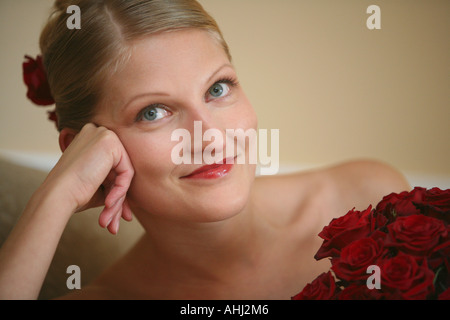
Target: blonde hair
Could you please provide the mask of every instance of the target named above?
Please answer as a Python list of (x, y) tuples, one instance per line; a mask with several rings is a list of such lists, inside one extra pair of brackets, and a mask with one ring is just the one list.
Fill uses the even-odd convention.
[[(84, 124), (88, 123), (95, 112), (95, 107), (102, 97), (103, 88), (102, 83), (118, 69), (125, 64), (131, 53), (130, 42), (153, 34), (189, 28), (205, 29), (220, 43), (231, 61), (231, 57), (228, 47), (216, 22), (203, 8), (196, 0), (57, 0), (48, 21), (41, 34), (40, 41), (40, 47), (52, 94), (55, 101), (58, 120), (58, 130), (65, 128), (80, 130)], [(76, 5), (80, 8), (81, 16), (81, 29), (68, 29), (66, 23), (69, 16), (66, 11), (70, 5)]]

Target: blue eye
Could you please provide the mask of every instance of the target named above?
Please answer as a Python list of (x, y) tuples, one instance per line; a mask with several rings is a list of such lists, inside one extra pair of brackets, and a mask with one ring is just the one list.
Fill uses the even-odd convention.
[(223, 93), (225, 89), (224, 88), (224, 84), (220, 83), (216, 83), (209, 89), (209, 93), (214, 97), (220, 97)]
[(157, 115), (158, 115), (156, 108), (150, 108), (152, 109), (147, 109), (143, 114), (143, 118), (146, 120), (152, 121), (157, 119)]
[(159, 105), (150, 105), (142, 110), (136, 119), (142, 121), (142, 120), (147, 121), (155, 121), (163, 118), (170, 114), (169, 113), (165, 108), (159, 107)]
[(226, 96), (230, 90), (229, 86), (225, 83), (221, 82), (218, 82), (213, 85), (213, 87), (212, 85), (208, 91), (211, 96), (215, 98), (219, 98), (223, 96)]

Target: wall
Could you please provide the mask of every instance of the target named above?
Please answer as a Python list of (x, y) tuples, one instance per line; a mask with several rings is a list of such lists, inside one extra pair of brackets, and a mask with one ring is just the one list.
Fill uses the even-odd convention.
[[(394, 1), (330, 0), (301, 1), (297, 0), (200, 0), (202, 4), (217, 20), (231, 48), (234, 62), (242, 83), (258, 115), (260, 128), (280, 130), (280, 160), (282, 164), (327, 164), (357, 157), (374, 158), (388, 162), (405, 172), (450, 178), (450, 79), (449, 75), (450, 67), (450, 21), (448, 17), (450, 2), (446, 0), (398, 0)], [(38, 36), (53, 1), (47, 0), (1, 0), (0, 5), (0, 40), (2, 44), (0, 84), (0, 149), (58, 154), (57, 133), (52, 123), (46, 121), (46, 109), (33, 106), (25, 97), (26, 90), (21, 77), (21, 65), (24, 54), (36, 55), (38, 51)], [(370, 30), (366, 27), (367, 7), (376, 3), (381, 9), (381, 30)]]

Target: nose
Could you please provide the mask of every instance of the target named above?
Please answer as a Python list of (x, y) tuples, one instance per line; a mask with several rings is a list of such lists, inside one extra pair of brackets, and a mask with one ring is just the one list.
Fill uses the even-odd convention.
[(225, 147), (225, 128), (223, 128), (219, 119), (209, 110), (207, 106), (202, 106), (189, 112), (189, 116), (186, 119), (186, 124), (185, 128), (191, 133), (191, 153), (194, 158), (194, 163), (201, 163), (204, 152), (208, 148), (209, 153), (217, 154), (224, 153)]

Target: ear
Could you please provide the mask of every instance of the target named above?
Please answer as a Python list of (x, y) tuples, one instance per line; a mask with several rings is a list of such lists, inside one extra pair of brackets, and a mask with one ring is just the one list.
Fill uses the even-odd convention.
[(62, 152), (64, 152), (73, 140), (77, 134), (78, 132), (72, 129), (66, 128), (65, 128), (60, 132), (59, 139), (59, 145)]

